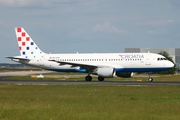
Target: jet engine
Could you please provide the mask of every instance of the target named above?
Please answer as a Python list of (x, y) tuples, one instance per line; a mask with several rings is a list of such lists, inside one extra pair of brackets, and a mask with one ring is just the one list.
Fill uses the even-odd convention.
[(129, 78), (127, 77), (132, 77), (133, 76), (133, 72), (116, 72), (116, 74), (118, 77)]
[(97, 68), (96, 74), (101, 77), (108, 78), (114, 77), (116, 72), (114, 68), (108, 67), (104, 67), (102, 68)]

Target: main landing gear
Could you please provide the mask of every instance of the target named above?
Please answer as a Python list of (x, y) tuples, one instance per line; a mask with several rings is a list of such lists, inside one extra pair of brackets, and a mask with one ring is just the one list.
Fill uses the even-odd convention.
[(149, 82), (153, 82), (153, 78), (151, 77), (151, 73), (148, 73), (149, 77), (149, 79), (148, 77)]
[[(92, 77), (89, 75), (85, 77), (85, 80), (88, 81), (92, 81)], [(104, 77), (100, 77), (99, 75), (98, 80), (100, 81), (104, 81)]]
[(92, 77), (89, 75), (85, 77), (85, 80), (88, 81), (92, 81)]
[(102, 77), (98, 76), (98, 80), (100, 81), (104, 81), (104, 77)]

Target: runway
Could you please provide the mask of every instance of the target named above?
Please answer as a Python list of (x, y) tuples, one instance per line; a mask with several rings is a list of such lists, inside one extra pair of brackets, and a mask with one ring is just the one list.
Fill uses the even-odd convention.
[(106, 80), (102, 82), (96, 81), (92, 81), (74, 80), (9, 80), (8, 77), (11, 76), (24, 76), (28, 75), (37, 74), (49, 73), (52, 71), (20, 71), (16, 72), (4, 72), (0, 73), (0, 84), (7, 84), (24, 85), (105, 85), (122, 86), (180, 86), (180, 82), (159, 82), (153, 81), (155, 82), (141, 81), (111, 81)]
[(148, 82), (147, 80), (147, 82), (131, 81), (105, 81), (101, 82), (97, 81), (89, 81), (91, 82), (83, 81), (79, 81), (73, 80), (75, 81), (70, 80), (72, 81), (64, 80), (8, 80), (1, 77), (0, 80), (0, 84), (7, 84), (24, 85), (103, 85), (104, 87), (104, 85), (108, 86), (106, 85), (119, 86), (180, 86), (180, 82)]

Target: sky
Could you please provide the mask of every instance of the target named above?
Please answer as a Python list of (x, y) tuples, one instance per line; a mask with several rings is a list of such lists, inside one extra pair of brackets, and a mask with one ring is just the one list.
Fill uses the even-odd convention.
[(0, 0), (0, 63), (15, 63), (10, 60), (5, 58), (5, 56), (13, 56), (20, 55), (14, 29), (16, 27), (23, 27), (28, 33), (42, 51), (48, 53), (77, 53), (75, 52), (84, 53), (117, 53), (124, 52), (124, 48), (180, 48), (180, 0)]

